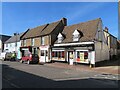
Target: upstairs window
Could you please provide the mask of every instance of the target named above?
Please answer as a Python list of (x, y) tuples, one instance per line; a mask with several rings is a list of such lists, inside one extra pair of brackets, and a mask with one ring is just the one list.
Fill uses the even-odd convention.
[(34, 39), (31, 39), (31, 45), (34, 46)]
[(23, 40), (23, 46), (26, 46), (26, 40)]
[(43, 37), (41, 37), (41, 45), (44, 45), (45, 43), (45, 38)]
[(80, 34), (76, 29), (73, 34), (73, 41), (79, 41), (80, 35)]
[(61, 43), (63, 39), (63, 37), (61, 33), (59, 33), (58, 38), (58, 43)]

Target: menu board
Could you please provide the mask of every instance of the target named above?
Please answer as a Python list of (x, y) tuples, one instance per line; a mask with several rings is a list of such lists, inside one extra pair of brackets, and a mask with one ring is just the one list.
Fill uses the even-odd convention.
[(80, 60), (83, 61), (84, 61), (84, 52), (80, 52)]

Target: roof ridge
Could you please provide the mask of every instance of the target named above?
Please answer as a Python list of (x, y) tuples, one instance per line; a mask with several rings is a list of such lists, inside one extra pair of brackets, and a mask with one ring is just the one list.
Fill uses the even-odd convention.
[(67, 27), (74, 26), (74, 25), (87, 23), (88, 22), (97, 21), (95, 20), (100, 20), (102, 18), (97, 18), (95, 19), (89, 20), (87, 21), (74, 24), (68, 26), (64, 26)]

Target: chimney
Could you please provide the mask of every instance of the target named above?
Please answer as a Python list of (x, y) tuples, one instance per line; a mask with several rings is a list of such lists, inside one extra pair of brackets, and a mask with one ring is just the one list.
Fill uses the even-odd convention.
[(106, 27), (105, 26), (105, 31), (108, 32), (108, 28)]
[(63, 24), (65, 25), (63, 26), (67, 26), (67, 19), (65, 18), (63, 18), (61, 19)]
[(14, 33), (14, 36), (18, 34), (16, 33)]

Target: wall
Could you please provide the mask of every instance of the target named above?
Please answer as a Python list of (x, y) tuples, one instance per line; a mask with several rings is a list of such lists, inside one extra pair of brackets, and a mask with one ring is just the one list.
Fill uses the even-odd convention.
[(109, 60), (109, 49), (107, 45), (108, 44), (106, 44), (103, 42), (95, 42), (95, 62), (97, 62), (105, 60)]
[(5, 51), (7, 49), (8, 52), (12, 52), (16, 51), (17, 55), (17, 59), (20, 59), (21, 57), (20, 51), (21, 41), (19, 42), (17, 42), (17, 46), (16, 48), (15, 43), (8, 43), (8, 45), (7, 47), (5, 43), (4, 48)]
[(26, 46), (31, 46), (31, 39), (26, 39)]
[(111, 56), (116, 55), (117, 55), (117, 39), (115, 37), (111, 36), (110, 37), (110, 49), (111, 55), (110, 53)]
[(58, 34), (62, 32), (64, 27), (64, 25), (61, 21), (58, 26), (56, 28), (52, 33), (50, 37), (50, 45), (53, 45), (54, 43), (57, 39)]

